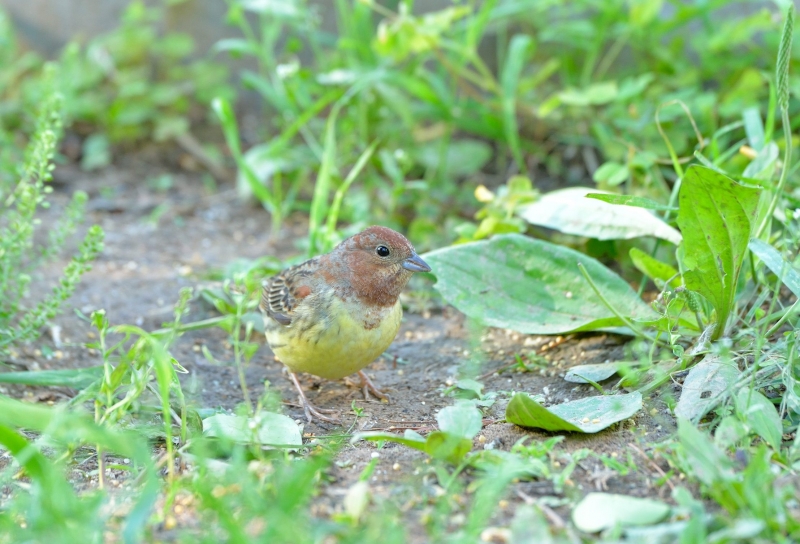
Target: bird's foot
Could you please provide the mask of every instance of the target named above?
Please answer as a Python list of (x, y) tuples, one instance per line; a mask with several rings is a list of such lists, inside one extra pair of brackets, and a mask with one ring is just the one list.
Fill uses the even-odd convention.
[(369, 393), (370, 393), (382, 401), (389, 402), (389, 397), (379, 389), (375, 385), (367, 375), (363, 371), (359, 371), (358, 374), (361, 379), (361, 386), (363, 389), (365, 400), (369, 400)]
[(295, 373), (291, 372), (289, 373), (291, 378), (299, 394), (299, 399), (300, 403), (303, 408), (307, 420), (310, 424), (315, 417), (320, 420), (334, 424), (341, 424), (341, 420), (337, 418), (333, 418), (326, 415), (335, 413), (334, 410), (318, 408), (308, 400), (299, 382)]

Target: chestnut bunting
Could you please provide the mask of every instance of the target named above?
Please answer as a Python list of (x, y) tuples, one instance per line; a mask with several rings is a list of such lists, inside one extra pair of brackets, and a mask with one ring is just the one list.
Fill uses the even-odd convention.
[(414, 272), (430, 272), (430, 268), (415, 252), (413, 247), (404, 236), (386, 227), (372, 226), (342, 242), (330, 252), (289, 268), (264, 281), (260, 307), (264, 316), (266, 339), (274, 354), (289, 370), (309, 422), (313, 416), (326, 421), (338, 421), (323, 414), (332, 412), (314, 407), (305, 396), (295, 373), (304, 372), (328, 379), (338, 379), (357, 372), (365, 389), (381, 398), (387, 399), (372, 383), (362, 369), (378, 357), (391, 343), (399, 330), (402, 312), (399, 296)]

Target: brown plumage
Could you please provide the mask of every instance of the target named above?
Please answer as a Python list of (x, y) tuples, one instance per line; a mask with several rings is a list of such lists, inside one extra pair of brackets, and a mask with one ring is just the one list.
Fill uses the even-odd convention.
[(300, 387), (294, 372), (307, 372), (324, 378), (335, 379), (358, 372), (367, 388), (378, 396), (383, 397), (361, 370), (387, 348), (398, 332), (402, 311), (398, 297), (413, 273), (430, 271), (430, 267), (417, 255), (408, 240), (400, 234), (385, 227), (373, 226), (345, 240), (330, 252), (288, 269), (265, 281), (260, 306), (264, 315), (267, 341), (275, 354), (291, 371), (309, 420), (312, 414), (322, 419), (331, 420), (310, 405)]

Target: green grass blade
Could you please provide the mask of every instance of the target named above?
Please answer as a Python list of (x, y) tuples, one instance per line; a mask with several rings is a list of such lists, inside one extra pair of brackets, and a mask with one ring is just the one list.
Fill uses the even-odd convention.
[(528, 35), (517, 34), (511, 40), (507, 57), (501, 73), (501, 81), (504, 131), (506, 139), (518, 168), (521, 173), (525, 173), (527, 170), (522, 152), (516, 115), (517, 91), (519, 80), (526, 61), (532, 49), (533, 43)]

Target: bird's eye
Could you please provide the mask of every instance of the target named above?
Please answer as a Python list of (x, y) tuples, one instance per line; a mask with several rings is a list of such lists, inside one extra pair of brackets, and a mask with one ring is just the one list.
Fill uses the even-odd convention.
[(386, 257), (390, 255), (390, 250), (385, 246), (381, 245), (376, 248), (376, 252), (378, 256), (382, 257)]

